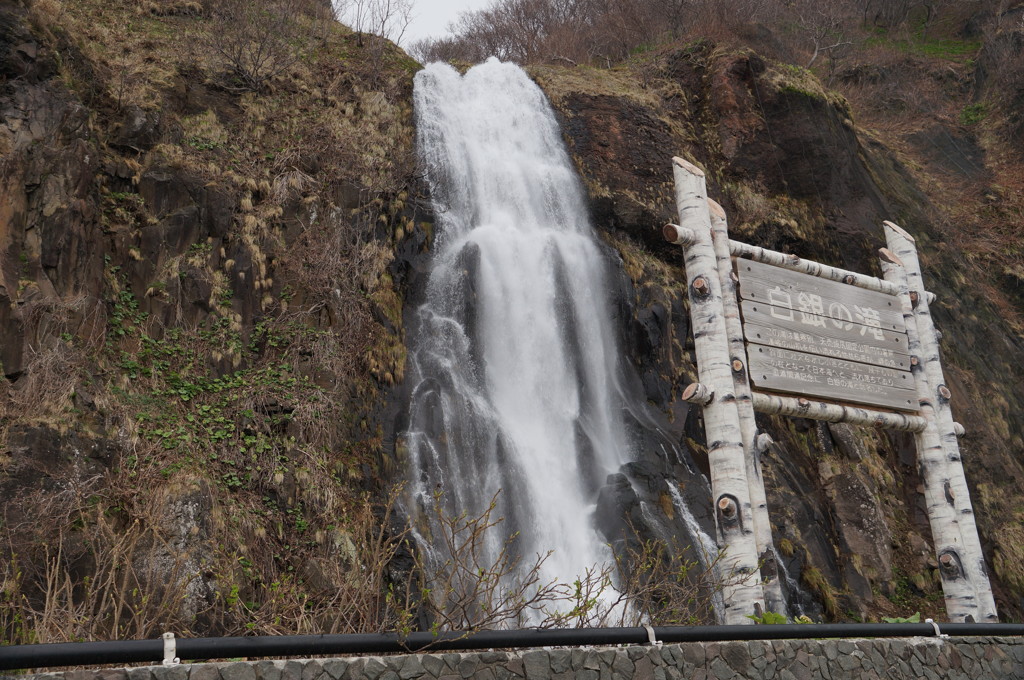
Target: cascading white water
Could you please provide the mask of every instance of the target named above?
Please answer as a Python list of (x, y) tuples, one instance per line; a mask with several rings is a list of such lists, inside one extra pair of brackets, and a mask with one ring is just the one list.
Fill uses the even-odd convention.
[[(673, 505), (685, 523), (690, 534), (696, 541), (695, 550), (698, 560), (705, 569), (716, 569), (718, 558), (718, 547), (714, 539), (706, 533), (697, 521), (676, 485), (670, 483), (666, 485), (671, 497)], [(724, 623), (725, 601), (721, 591), (714, 591), (711, 597), (716, 614), (719, 623)]]
[(497, 514), (506, 520), (486, 538), (491, 559), (511, 532), (519, 532), (518, 549), (525, 561), (553, 549), (540, 578), (570, 583), (589, 567), (609, 561), (611, 553), (591, 522), (597, 488), (633, 454), (624, 425), (620, 361), (609, 299), (609, 263), (593, 236), (581, 186), (565, 150), (556, 120), (543, 93), (520, 68), (491, 59), (461, 76), (448, 65), (432, 64), (415, 76), (415, 99), (419, 152), (425, 165), (437, 219), (432, 266), (409, 358), (411, 385), (408, 442), (413, 492), (420, 507), (430, 507), (434, 493), (442, 490), (447, 506), (473, 516), (481, 514), (500, 489)]

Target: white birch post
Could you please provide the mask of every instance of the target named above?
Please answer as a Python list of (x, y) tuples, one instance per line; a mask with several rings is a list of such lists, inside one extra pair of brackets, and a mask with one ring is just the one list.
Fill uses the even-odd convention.
[(848, 405), (835, 404), (815, 401), (802, 397), (789, 397), (754, 392), (752, 396), (754, 409), (762, 413), (798, 417), (840, 423), (847, 423), (860, 426), (886, 428), (917, 433), (923, 431), (927, 423), (922, 417), (909, 414), (879, 411)]
[(939, 567), (948, 619), (954, 622), (962, 622), (969, 619), (978, 620), (979, 604), (975, 586), (965, 568), (964, 559), (966, 548), (955, 508), (947, 499), (945, 485), (949, 478), (949, 469), (937, 425), (933, 391), (922, 361), (922, 341), (912, 303), (905, 268), (899, 258), (883, 248), (880, 257), (885, 279), (899, 285), (912, 368), (920, 400), (920, 415), (926, 419), (926, 428), (915, 435), (918, 465), (923, 484), (926, 507)]
[(757, 441), (757, 428), (749, 381), (748, 362), (737, 300), (736, 277), (732, 267), (726, 214), (718, 202), (708, 199), (713, 242), (722, 293), (722, 302), (733, 383), (746, 463), (746, 471), (752, 514), (754, 538), (761, 568), (762, 583), (767, 611), (789, 615), (778, 574), (778, 556), (774, 547), (760, 460), (761, 448)]
[(725, 578), (726, 624), (753, 624), (748, 617), (765, 607), (755, 539), (741, 428), (737, 409), (722, 301), (722, 291), (717, 269), (704, 172), (680, 158), (673, 158), (673, 167), (679, 224), (693, 231), (696, 240), (684, 249), (691, 319), (700, 382), (714, 394), (703, 410), (719, 547), (726, 551), (722, 561)]
[(957, 439), (957, 429), (949, 403), (951, 395), (946, 385), (941, 365), (937, 335), (930, 313), (929, 300), (924, 284), (915, 239), (893, 222), (884, 222), (886, 237), (890, 249), (903, 264), (909, 291), (916, 294), (916, 303), (912, 307), (921, 344), (920, 356), (930, 389), (929, 399), (933, 402), (937, 429), (946, 464), (946, 473), (942, 483), (943, 496), (955, 510), (963, 543), (962, 564), (965, 576), (976, 591), (978, 610), (974, 617), (977, 622), (998, 622), (998, 616), (977, 529)]

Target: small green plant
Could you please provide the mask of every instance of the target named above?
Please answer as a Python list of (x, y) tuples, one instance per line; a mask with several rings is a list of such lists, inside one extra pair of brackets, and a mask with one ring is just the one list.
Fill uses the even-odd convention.
[(808, 567), (803, 572), (801, 578), (804, 584), (819, 597), (827, 614), (832, 617), (838, 616), (838, 605), (834, 589), (824, 576), (820, 570), (814, 567)]
[(897, 569), (893, 570), (894, 582), (893, 593), (889, 596), (889, 600), (896, 606), (910, 608), (914, 596), (911, 581), (907, 576)]
[(960, 114), (960, 122), (964, 125), (974, 125), (982, 121), (987, 116), (987, 108), (984, 102), (978, 102), (964, 107)]
[(914, 614), (908, 617), (882, 617), (883, 622), (888, 623), (921, 623), (921, 616), (920, 612), (915, 612)]
[(761, 615), (747, 615), (748, 618), (760, 625), (774, 625), (787, 623), (787, 619), (785, 615), (770, 611), (766, 611)]
[(197, 150), (204, 151), (216, 149), (222, 145), (219, 141), (206, 139), (197, 136), (186, 138), (186, 143), (193, 148)]

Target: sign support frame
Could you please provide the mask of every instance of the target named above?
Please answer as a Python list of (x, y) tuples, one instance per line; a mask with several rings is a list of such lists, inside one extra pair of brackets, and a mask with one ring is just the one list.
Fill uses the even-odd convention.
[[(941, 487), (943, 501), (955, 511), (953, 522), (958, 526), (962, 548), (954, 557), (961, 563), (956, 571), (943, 556), (950, 554), (935, 541), (944, 589), (948, 580), (966, 579), (974, 588), (977, 613), (973, 617), (976, 622), (995, 623), (998, 619), (962, 462), (957, 435), (957, 424), (953, 420), (950, 404), (952, 395), (945, 383), (938, 346), (939, 337), (930, 314), (929, 296), (924, 294), (923, 278), (914, 238), (896, 224), (886, 220), (884, 227), (889, 250), (883, 249), (881, 256), (885, 276), (900, 285), (904, 302), (904, 313), (909, 329), (912, 324), (919, 338), (918, 369), (915, 373), (922, 392), (922, 411), (926, 411), (925, 402), (932, 408), (930, 427), (934, 427), (941, 451), (937, 473), (941, 478), (924, 481), (926, 496), (929, 492), (929, 481)], [(945, 519), (932, 519), (932, 505), (928, 503), (928, 513), (934, 536), (936, 523)], [(924, 468), (922, 448), (918, 445), (918, 460)]]
[(724, 622), (731, 625), (754, 624), (750, 617), (764, 611), (765, 601), (756, 543), (747, 469), (748, 452), (744, 445), (730, 358), (721, 284), (717, 266), (704, 172), (680, 158), (673, 158), (673, 167), (677, 208), (680, 224), (694, 233), (694, 238), (683, 250), (699, 379), (707, 388), (702, 395), (708, 400), (703, 407), (718, 546), (725, 552), (721, 562), (724, 581), (723, 595), (725, 603)]
[[(884, 279), (863, 275), (728, 239), (726, 215), (719, 205), (707, 199), (704, 172), (681, 158), (672, 158), (679, 225), (667, 224), (662, 231), (667, 241), (683, 246), (699, 382), (687, 387), (682, 398), (703, 406), (719, 548), (724, 549), (726, 624), (752, 623), (746, 616), (759, 614), (766, 601), (771, 611), (784, 612), (785, 604), (775, 570), (758, 571), (774, 553), (759, 457), (767, 435), (758, 435), (753, 411), (915, 432), (918, 459), (949, 620), (992, 623), (998, 620), (957, 441), (964, 428), (953, 420), (938, 353), (938, 339), (928, 306), (935, 296), (925, 290), (914, 238), (892, 222), (883, 223), (889, 248), (880, 250)], [(918, 413), (895, 413), (851, 404), (831, 403), (751, 391), (747, 357), (730, 254), (897, 297), (906, 327), (911, 366), (920, 406)]]
[(751, 390), (749, 361), (740, 314), (735, 275), (732, 268), (726, 213), (717, 202), (707, 199), (712, 228), (711, 235), (717, 263), (717, 271), (722, 291), (722, 299), (733, 383), (744, 448), (754, 536), (761, 572), (766, 609), (787, 616), (788, 610), (779, 577), (779, 557), (774, 546), (760, 459), (764, 447), (772, 440), (766, 434), (760, 439), (756, 422)]

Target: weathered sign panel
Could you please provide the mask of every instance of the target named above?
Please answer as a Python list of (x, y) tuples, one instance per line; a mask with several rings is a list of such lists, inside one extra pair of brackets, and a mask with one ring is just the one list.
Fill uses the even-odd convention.
[(776, 347), (752, 344), (747, 346), (750, 382), (758, 389), (822, 397), (841, 401), (882, 406), (898, 410), (917, 411), (919, 407), (914, 377), (912, 373), (821, 355), (804, 353)]
[(742, 299), (772, 305), (775, 309), (772, 313), (773, 318), (790, 320), (821, 329), (831, 326), (838, 329), (851, 330), (857, 325), (858, 332), (884, 343), (883, 331), (903, 332), (905, 328), (902, 312), (897, 299), (893, 296), (741, 258), (737, 263), (739, 279), (739, 292)]
[[(818, 317), (807, 323), (797, 314), (791, 314), (791, 310), (743, 299), (741, 306), (744, 335), (747, 342), (828, 356), (901, 370), (910, 370), (910, 361), (907, 352), (907, 337), (905, 333), (899, 333)], [(880, 335), (882, 339), (877, 339), (876, 334)]]

